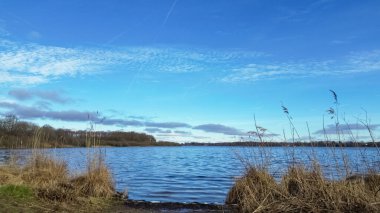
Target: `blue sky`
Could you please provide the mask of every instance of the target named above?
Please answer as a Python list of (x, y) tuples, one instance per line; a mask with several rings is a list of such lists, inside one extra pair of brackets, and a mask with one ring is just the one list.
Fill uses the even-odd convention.
[(88, 114), (97, 124), (97, 130), (119, 130), (145, 132), (154, 135), (157, 139), (181, 142), (198, 141), (206, 142), (247, 140), (247, 132), (254, 130), (254, 113), (259, 125), (267, 129), (266, 140), (283, 140), (283, 131), (288, 139), (292, 136), (288, 121), (281, 108), (282, 104), (286, 106), (301, 137), (307, 136), (307, 121), (313, 138), (321, 139), (322, 120), (325, 116), (325, 125), (331, 139), (336, 139), (334, 121), (325, 111), (335, 103), (330, 89), (335, 91), (338, 95), (341, 130), (348, 141), (347, 129), (351, 129), (358, 140), (369, 140), (368, 134), (360, 123), (365, 117), (365, 109), (370, 119), (370, 125), (376, 137), (380, 128), (380, 38), (380, 1), (319, 0), (309, 1), (247, 1), (161, 0), (123, 1), (119, 0), (99, 1), (94, 0), (34, 1), (2, 0), (0, 6), (0, 113), (4, 115), (11, 113), (22, 119), (59, 128), (88, 129)]

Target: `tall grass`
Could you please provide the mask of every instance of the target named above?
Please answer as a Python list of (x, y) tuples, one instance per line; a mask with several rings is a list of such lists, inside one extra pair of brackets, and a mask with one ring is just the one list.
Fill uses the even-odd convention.
[(47, 154), (41, 149), (39, 149), (40, 145), (41, 137), (43, 137), (43, 132), (38, 128), (33, 137), (32, 152), (31, 156), (24, 163), (20, 163), (16, 160), (12, 160), (7, 164), (0, 167), (0, 185), (24, 185), (32, 188), (38, 198), (55, 201), (79, 201), (84, 198), (96, 197), (105, 198), (111, 198), (115, 193), (114, 182), (111, 173), (105, 163), (104, 156), (100, 149), (93, 146), (98, 146), (101, 139), (89, 137), (89, 145), (87, 155), (87, 163), (86, 168), (80, 175), (73, 175), (68, 169), (66, 162), (57, 159), (52, 156)]
[(104, 161), (102, 153), (100, 151), (93, 155), (89, 157), (87, 166), (86, 171), (82, 174), (73, 178), (71, 181), (76, 187), (78, 192), (81, 196), (85, 196), (102, 197), (108, 198), (112, 197), (115, 193), (114, 182), (111, 174)]
[(237, 181), (228, 194), (226, 201), (228, 203), (238, 204), (241, 212), (378, 212), (380, 209), (379, 188), (380, 184), (380, 176), (374, 173), (370, 173), (363, 177), (335, 181), (327, 180), (318, 168), (310, 169), (302, 167), (291, 167), (282, 177), (281, 181), (277, 182), (269, 173), (268, 170), (259, 170), (253, 167), (251, 167), (242, 178)]
[[(289, 163), (285, 171), (281, 172), (281, 176), (274, 175), (275, 170), (270, 166), (274, 164), (273, 152), (265, 146), (265, 136), (259, 134), (260, 130), (255, 117), (255, 135), (263, 146), (252, 149), (251, 159), (243, 159), (246, 169), (245, 173), (234, 185), (230, 190), (226, 199), (226, 203), (237, 204), (241, 212), (380, 212), (380, 169), (376, 163), (380, 161), (380, 154), (376, 146), (377, 154), (373, 162), (368, 157), (367, 149), (363, 148), (360, 152), (361, 158), (360, 173), (355, 173), (345, 149), (341, 146), (337, 148), (335, 143), (331, 142), (331, 147), (325, 147), (326, 152), (323, 160), (328, 161), (329, 165), (319, 160), (313, 146), (308, 153), (295, 152), (295, 146), (283, 148)], [(334, 100), (334, 107), (329, 108), (328, 113), (335, 123), (337, 141), (341, 142), (344, 137), (340, 125), (338, 95), (331, 89)], [(282, 109), (289, 123), (291, 140), (301, 142), (301, 138), (294, 124), (288, 108), (282, 105)], [(366, 127), (373, 143), (375, 141), (367, 115), (365, 120), (361, 120), (362, 125)], [(327, 177), (322, 168), (323, 167), (334, 169), (332, 177)], [(306, 122), (308, 133), (309, 143), (313, 142), (311, 136), (308, 122)], [(326, 132), (323, 118), (324, 137), (327, 143), (329, 139)], [(286, 141), (285, 129), (283, 134)], [(309, 159), (307, 163), (303, 159)]]

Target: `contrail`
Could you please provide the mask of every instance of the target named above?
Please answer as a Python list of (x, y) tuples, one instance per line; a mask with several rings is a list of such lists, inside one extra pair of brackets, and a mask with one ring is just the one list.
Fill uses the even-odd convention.
[[(162, 24), (160, 29), (155, 33), (157, 35), (154, 38), (155, 41), (157, 37), (157, 36), (162, 30), (162, 29), (166, 24), (177, 3), (178, 0), (174, 0), (164, 20)], [(106, 42), (103, 44), (105, 45), (109, 44), (113, 42), (118, 39), (126, 33), (126, 31), (125, 30), (120, 33), (116, 35), (110, 39)]]
[[(165, 26), (174, 9), (176, 5), (178, 0), (174, 0), (160, 28), (155, 34), (156, 34), (153, 40), (154, 41), (155, 41)], [(129, 84), (128, 85), (126, 92), (129, 92), (130, 89), (137, 79), (142, 71), (142, 68), (143, 64), (141, 63), (138, 68), (136, 72), (132, 77), (132, 78)]]
[(103, 44), (104, 45), (108, 45), (119, 39), (121, 37), (125, 35), (126, 31), (122, 31), (122, 32), (116, 35)]
[(166, 24), (172, 12), (173, 11), (178, 0), (174, 0), (174, 1), (165, 18), (163, 22), (162, 26), (163, 28)]

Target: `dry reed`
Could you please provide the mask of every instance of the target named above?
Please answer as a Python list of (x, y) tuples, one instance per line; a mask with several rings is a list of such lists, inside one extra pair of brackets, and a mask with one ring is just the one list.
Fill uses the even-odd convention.
[(348, 178), (344, 180), (334, 181), (325, 179), (320, 170), (316, 168), (309, 170), (303, 167), (291, 167), (283, 176), (281, 182), (276, 182), (272, 176), (265, 170), (258, 170), (254, 168), (249, 169), (245, 175), (237, 181), (228, 194), (226, 202), (232, 204), (237, 204), (241, 212), (376, 212), (380, 211), (380, 199), (379, 195), (380, 179), (379, 175), (372, 173), (362, 177), (352, 178)]
[[(311, 148), (312, 154), (305, 156), (312, 162), (308, 167), (306, 163), (296, 159), (301, 159), (295, 151), (295, 147), (285, 155), (289, 158), (289, 168), (283, 174), (280, 180), (276, 181), (274, 177), (270, 174), (270, 168), (266, 165), (271, 165), (272, 158), (268, 158), (271, 154), (266, 153), (264, 148), (265, 142), (262, 135), (255, 134), (264, 146), (258, 148), (258, 152), (265, 152), (265, 155), (258, 155), (256, 150), (251, 150), (255, 154), (254, 158), (246, 159), (241, 162), (251, 162), (249, 166), (245, 165), (247, 169), (245, 174), (242, 178), (238, 179), (227, 195), (226, 203), (231, 204), (237, 204), (241, 212), (380, 212), (380, 179), (379, 168), (373, 168), (373, 165), (367, 160), (365, 150), (360, 152), (364, 161), (361, 166), (364, 172), (359, 175), (353, 175), (348, 156), (341, 146), (338, 150), (335, 146), (330, 147), (330, 151), (327, 156), (331, 162), (330, 168), (334, 168), (336, 173), (341, 178), (327, 179), (323, 174), (321, 168), (313, 148)], [(343, 136), (339, 123), (339, 106), (338, 97), (335, 91), (331, 90), (334, 100), (334, 107), (330, 107), (327, 112), (335, 122), (337, 140), (340, 143)], [(301, 140), (297, 130), (294, 125), (292, 116), (290, 116), (288, 108), (282, 105), (282, 109), (288, 120), (290, 128), (290, 133), (292, 137), (292, 141), (296, 143), (296, 135), (300, 143)], [(373, 143), (375, 142), (366, 113), (366, 121), (361, 121), (362, 125), (367, 129)], [(327, 136), (323, 118), (323, 126), (324, 136), (327, 143), (329, 140)], [(309, 136), (309, 142), (312, 143), (309, 126), (307, 122), (306, 124)], [(258, 132), (258, 126), (255, 118), (254, 118), (256, 130)], [(350, 128), (349, 130), (350, 135), (354, 138)], [(285, 131), (283, 131), (285, 142), (286, 140)], [(379, 154), (379, 150), (376, 146), (377, 154)]]
[(39, 148), (42, 132), (38, 129), (35, 133), (33, 139), (33, 149), (32, 154), (26, 163), (20, 164), (16, 161), (12, 160), (7, 164), (0, 167), (0, 185), (10, 184), (15, 185), (25, 185), (31, 187), (39, 198), (56, 201), (75, 201), (84, 198), (96, 197), (105, 198), (110, 198), (115, 194), (114, 183), (111, 174), (104, 161), (104, 155), (97, 149), (92, 153), (88, 152), (87, 159), (87, 169), (80, 176), (74, 176), (70, 174), (66, 163), (43, 153)]
[(102, 197), (108, 198), (112, 197), (115, 193), (114, 185), (111, 174), (109, 171), (100, 152), (89, 158), (89, 162), (87, 166), (87, 171), (83, 174), (72, 179), (71, 181), (75, 186), (81, 196), (85, 196)]

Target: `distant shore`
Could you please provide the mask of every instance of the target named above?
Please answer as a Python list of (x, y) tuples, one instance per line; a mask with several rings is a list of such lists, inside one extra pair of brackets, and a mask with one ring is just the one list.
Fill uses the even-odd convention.
[[(9, 115), (0, 120), (0, 148), (8, 148), (13, 149), (24, 148), (57, 148), (80, 147), (140, 147), (151, 146), (234, 146), (286, 147), (375, 147), (380, 147), (380, 142), (370, 142), (348, 141), (343, 142), (331, 141), (310, 141), (304, 142), (296, 141), (292, 142), (270, 141), (266, 142), (260, 141), (245, 141), (204, 143), (206, 142), (191, 142), (181, 143), (169, 141), (157, 141), (154, 136), (145, 133), (118, 131), (98, 131), (91, 127), (86, 130), (74, 130), (58, 128), (58, 129), (45, 125), (41, 127), (33, 123), (18, 120), (16, 116)], [(36, 142), (38, 138), (38, 146), (36, 147)]]
[(341, 142), (331, 141), (301, 142), (264, 142), (248, 141), (246, 142), (228, 142), (206, 143), (200, 143), (196, 142), (188, 143), (181, 144), (181, 145), (186, 146), (244, 146), (251, 147), (249, 146), (256, 147), (380, 147), (380, 142)]
[[(187, 143), (165, 142), (161, 141), (147, 144), (145, 143), (140, 143), (137, 141), (126, 141), (119, 144), (113, 141), (108, 142), (103, 140), (102, 143), (94, 147), (164, 147), (187, 146), (214, 146), (243, 147), (375, 147), (380, 147), (380, 142), (338, 142), (332, 141), (326, 142), (322, 141), (314, 142), (293, 142), (295, 143), (287, 142), (263, 142), (265, 143), (257, 142), (227, 142), (207, 143), (193, 142)], [(78, 146), (71, 144), (57, 144), (53, 142), (46, 142), (42, 144), (37, 148), (74, 148), (87, 147), (83, 145)], [(0, 146), (0, 149), (24, 149), (33, 148), (32, 146), (26, 145), (17, 145), (15, 146)]]

